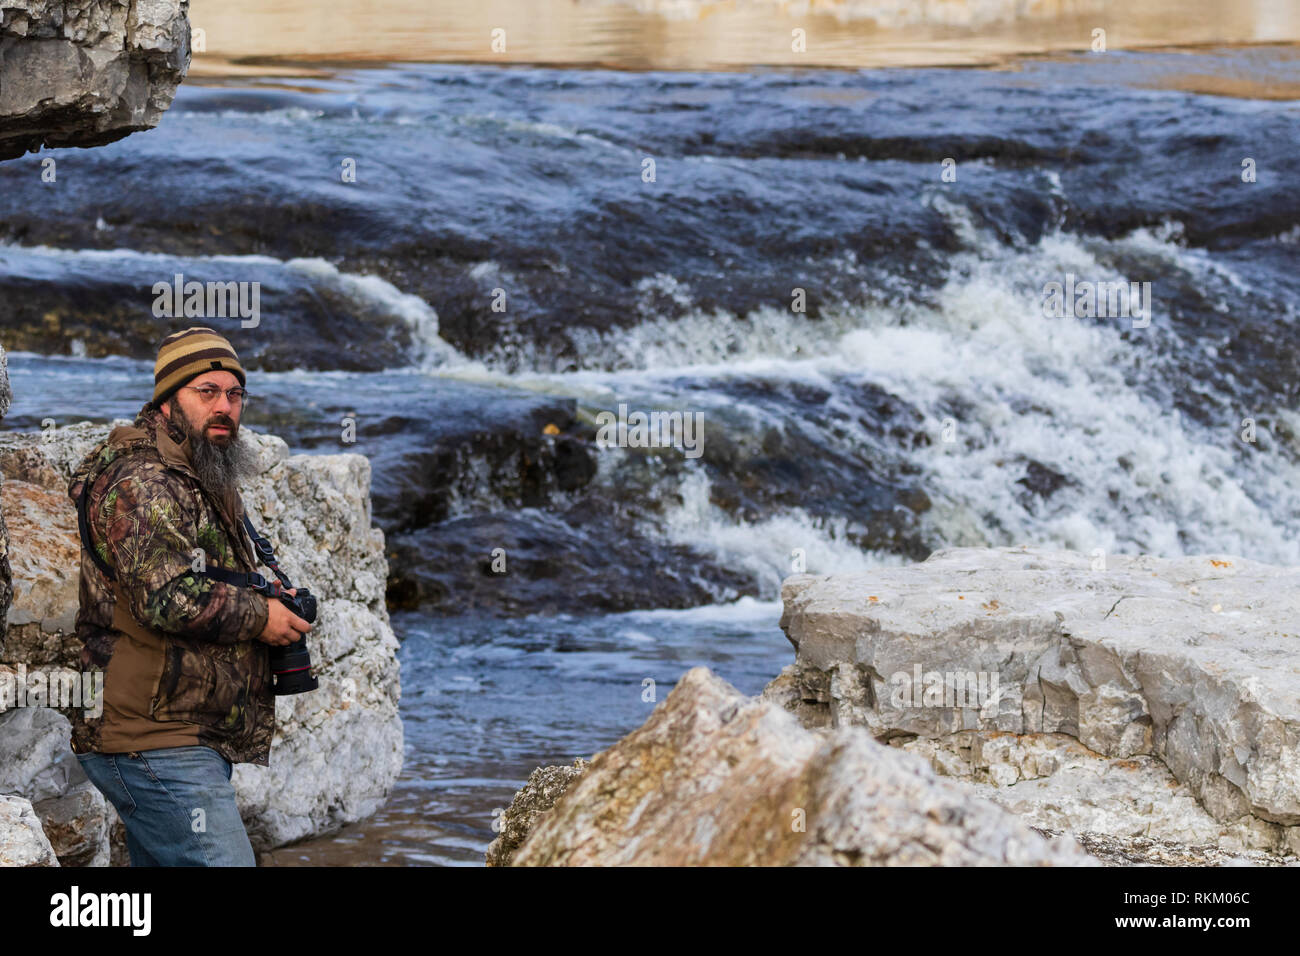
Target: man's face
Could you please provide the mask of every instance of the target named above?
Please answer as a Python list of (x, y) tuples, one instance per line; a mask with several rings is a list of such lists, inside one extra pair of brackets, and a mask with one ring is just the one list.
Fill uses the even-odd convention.
[(196, 377), (186, 384), (197, 388), (207, 385), (221, 389), (209, 403), (192, 388), (181, 387), (161, 408), (163, 415), (181, 426), (188, 438), (191, 464), (203, 488), (220, 498), (225, 498), (237, 490), (239, 481), (253, 473), (257, 458), (247, 443), (237, 440), (242, 405), (232, 405), (225, 392), (240, 385), (233, 373), (217, 370)]
[[(198, 376), (186, 383), (187, 387), (180, 388), (162, 407), (163, 414), (170, 418), (179, 411), (192, 436), (200, 436), (219, 448), (229, 447), (237, 438), (242, 405), (232, 405), (225, 390), (240, 386), (239, 379), (232, 373), (216, 369)], [(222, 389), (210, 403), (205, 403), (202, 395), (192, 389), (209, 384)]]

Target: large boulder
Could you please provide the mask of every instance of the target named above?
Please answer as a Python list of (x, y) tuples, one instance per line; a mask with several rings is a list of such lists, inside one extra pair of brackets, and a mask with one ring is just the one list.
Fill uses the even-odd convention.
[[(257, 454), (256, 475), (241, 488), (252, 523), (273, 540), (281, 563), (293, 580), (321, 596), (318, 622), (308, 640), (321, 687), (313, 693), (277, 698), (277, 728), (269, 767), (237, 764), (233, 778), (242, 813), (257, 851), (332, 831), (373, 814), (382, 805), (402, 768), (403, 732), (398, 710), (400, 682), (397, 648), (384, 600), (387, 566), (382, 532), (371, 523), (369, 461), (357, 454), (291, 456), (282, 439), (241, 429)], [(79, 646), (70, 630), (77, 611), (79, 555), (75, 510), (65, 491), (72, 469), (111, 426), (81, 423), (42, 432), (0, 434), (0, 502), (9, 518), (16, 597), (0, 665), (78, 667)], [(51, 820), (65, 821), (75, 808), (69, 800), (48, 807)], [(61, 747), (71, 756), (64, 730)], [(77, 828), (60, 823), (73, 838)]]
[(0, 0), (0, 161), (45, 147), (98, 146), (155, 126), (169, 106), (190, 64), (190, 27), (186, 0)]
[(1071, 839), (1049, 840), (1007, 812), (934, 773), (925, 759), (876, 743), (862, 727), (844, 727), (826, 735), (806, 729), (776, 703), (744, 695), (702, 667), (688, 671), (643, 726), (593, 758), (583, 777), (572, 783), (514, 853), (512, 865), (1095, 865)]
[(1300, 568), (1279, 568), (1231, 556), (1093, 558), (1083, 554), (1023, 548), (941, 550), (919, 565), (824, 577), (797, 575), (785, 581), (782, 626), (796, 650), (796, 662), (763, 692), (812, 728), (864, 727), (873, 737), (925, 756), (939, 772), (968, 781), (979, 792), (1047, 828), (1287, 854), (1300, 852), (1300, 674), (1293, 665), (1300, 638)]
[(64, 794), (73, 786), (87, 779), (69, 746), (70, 724), (62, 714), (48, 707), (19, 707), (0, 714), (0, 793), (21, 795), (34, 803)]
[(78, 599), (80, 553), (75, 509), (70, 508), (67, 493), (4, 475), (0, 476), (0, 508), (14, 541), (20, 543), (10, 557), (12, 579), (18, 585), (12, 597), (0, 658), (33, 666), (76, 663), (80, 648), (74, 633)]

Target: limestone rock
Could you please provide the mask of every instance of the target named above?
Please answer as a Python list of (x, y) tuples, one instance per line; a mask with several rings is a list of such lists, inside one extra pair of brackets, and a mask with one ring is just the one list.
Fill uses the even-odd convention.
[(0, 792), (29, 800), (46, 837), (62, 866), (107, 866), (110, 858), (110, 805), (89, 780), (68, 745), (71, 729), (68, 719), (58, 711), (47, 707), (19, 707), (0, 714)]
[(929, 758), (936, 772), (968, 782), (975, 793), (1009, 810), (1034, 827), (1121, 840), (1143, 838), (1170, 845), (1215, 846), (1223, 856), (1253, 851), (1282, 863), (1288, 860), (1286, 838), (1289, 830), (1246, 816), (1224, 824), (1209, 816), (1186, 785), (1179, 783), (1159, 759), (1145, 754), (1130, 758), (1108, 758), (1089, 749), (1065, 734), (981, 734), (970, 732), (951, 737), (894, 742), (906, 750)]
[(557, 800), (574, 782), (585, 774), (589, 762), (578, 757), (572, 766), (559, 766), (539, 767), (530, 774), (523, 788), (516, 793), (510, 805), (499, 817), (499, 834), (490, 845), (486, 854), (486, 866), (509, 866), (514, 852), (536, 825), (552, 808)]
[(81, 645), (75, 640), (75, 619), (79, 601), (78, 592), (80, 554), (75, 510), (70, 509), (67, 495), (23, 481), (6, 479), (0, 487), (0, 508), (12, 538), (22, 545), (11, 554), (11, 572), (18, 585), (10, 608), (2, 655), (3, 660), (22, 661), (31, 666), (76, 663)]
[(69, 476), (78, 464), (114, 426), (132, 424), (128, 419), (115, 419), (107, 424), (81, 422), (44, 430), (38, 434), (18, 432), (0, 433), (0, 473), (6, 478), (40, 486), (52, 492), (63, 492), (66, 498), (66, 487)]
[(33, 805), (44, 831), (62, 866), (109, 866), (111, 852), (110, 848), (111, 806), (88, 778), (73, 786), (63, 795), (46, 799)]
[(776, 703), (743, 695), (702, 667), (687, 672), (643, 726), (593, 758), (585, 775), (567, 790), (514, 854), (513, 865), (1095, 865), (1071, 840), (1050, 842), (1009, 814), (935, 775), (923, 759), (877, 743), (860, 727), (842, 727), (829, 736), (808, 732)]
[[(376, 812), (402, 769), (403, 733), (398, 708), (400, 681), (397, 648), (384, 600), (387, 571), (383, 533), (371, 523), (369, 461), (360, 455), (290, 456), (283, 440), (244, 429), (240, 433), (254, 448), (258, 472), (241, 490), (252, 523), (274, 541), (280, 562), (295, 584), (310, 587), (320, 602), (318, 622), (308, 639), (321, 688), (314, 693), (277, 698), (277, 728), (269, 767), (237, 764), (233, 776), (241, 810), (257, 851), (332, 831)], [(15, 615), (0, 664), (45, 663), (75, 666), (80, 648), (68, 629), (77, 609), (78, 542), (74, 507), (65, 492), (71, 470), (112, 426), (82, 423), (35, 434), (10, 433), (0, 437), (0, 470), (5, 476), (3, 507), (14, 516), (13, 553), (17, 569)], [(65, 733), (61, 745), (72, 760)]]
[(0, 793), (18, 794), (35, 803), (65, 794), (75, 785), (87, 779), (69, 745), (71, 726), (68, 720), (56, 710), (46, 707), (21, 707), (0, 714)]
[(187, 0), (7, 0), (0, 0), (0, 160), (14, 158), (41, 147), (98, 146), (159, 124), (190, 64), (190, 29)]
[[(1110, 866), (1258, 866), (1299, 865), (1294, 859), (1284, 860), (1260, 851), (1227, 851), (1214, 844), (1191, 845), (1146, 837), (1117, 837), (1110, 834), (1081, 832), (1074, 835), (1076, 840), (1088, 853)], [(1045, 835), (1051, 837), (1059, 836), (1058, 831), (1040, 830)]]
[[(1208, 815), (1176, 812), (1187, 803), (1174, 798), (1156, 814), (1183, 839), (1208, 835), (1232, 845), (1294, 853), (1300, 849), (1300, 679), (1292, 661), (1300, 645), (1300, 568), (1279, 568), (1231, 556), (1161, 558), (1110, 556), (1098, 571), (1088, 555), (1023, 548), (940, 550), (918, 565), (827, 577), (797, 575), (785, 580), (782, 627), (796, 649), (796, 662), (764, 694), (811, 726), (864, 726), (879, 740), (956, 741), (962, 733), (993, 741), (998, 735), (1069, 735), (1103, 761), (1132, 760), (1131, 796), (1126, 810), (1102, 795), (1105, 775), (1084, 768), (1052, 784), (1024, 784), (1057, 769), (1046, 752), (985, 761), (981, 783), (1017, 789), (1016, 801), (1038, 789), (1037, 807), (1070, 805), (1053, 823), (1087, 830), (1099, 812), (1110, 812), (1123, 833), (1131, 830), (1132, 815), (1159, 791), (1191, 794)], [(929, 757), (961, 776), (961, 748), (931, 747)], [(1087, 778), (1092, 798), (1073, 789)], [(1174, 788), (1159, 782), (1166, 769)]]
[(22, 797), (0, 794), (0, 867), (48, 867), (59, 866), (58, 860), (29, 801)]

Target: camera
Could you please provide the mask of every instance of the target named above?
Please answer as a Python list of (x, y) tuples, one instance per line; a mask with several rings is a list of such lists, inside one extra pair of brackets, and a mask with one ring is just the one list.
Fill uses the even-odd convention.
[[(318, 680), (311, 672), (312, 664), (305, 637), (286, 647), (271, 647), (270, 658), (273, 676), (273, 693), (277, 696), (300, 694), (318, 689)], [(317, 599), (305, 588), (296, 588), (296, 596), (283, 592), (278, 595), (280, 601), (295, 614), (309, 623), (314, 623), (317, 615)]]
[[(257, 532), (248, 517), (244, 514), (242, 522), (259, 557), (274, 573), (279, 583), (269, 583), (259, 574), (248, 575), (254, 588), (269, 597), (278, 598), (291, 612), (313, 625), (317, 616), (317, 600), (306, 587), (294, 588), (288, 577), (280, 568), (269, 539)], [(318, 679), (312, 674), (312, 664), (305, 635), (292, 645), (271, 647), (269, 657), (273, 675), (272, 690), (275, 696), (285, 696), (313, 691), (319, 688)]]

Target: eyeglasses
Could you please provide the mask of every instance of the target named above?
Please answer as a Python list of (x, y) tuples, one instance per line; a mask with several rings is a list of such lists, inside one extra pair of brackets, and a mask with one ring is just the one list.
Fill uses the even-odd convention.
[[(206, 384), (202, 386), (181, 386), (184, 388), (196, 391), (199, 395), (204, 404), (211, 404), (223, 390), (214, 384)], [(224, 390), (229, 401), (232, 406), (240, 406), (247, 403), (250, 397), (248, 391), (240, 386)]]

